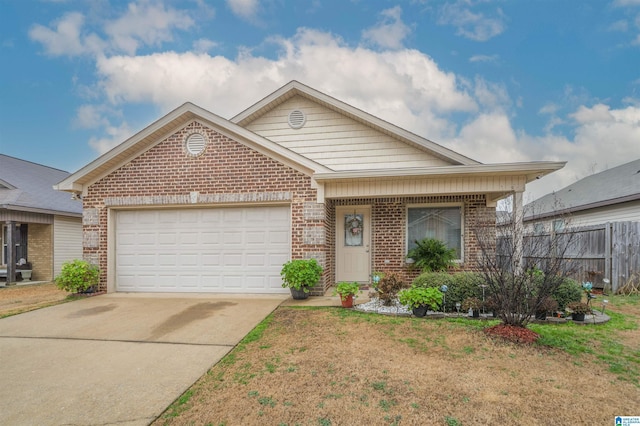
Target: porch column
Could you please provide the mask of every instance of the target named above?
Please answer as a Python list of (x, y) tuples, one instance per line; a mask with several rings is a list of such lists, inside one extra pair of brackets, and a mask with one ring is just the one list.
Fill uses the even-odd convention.
[(514, 242), (514, 253), (515, 273), (518, 274), (522, 272), (523, 268), (523, 260), (524, 255), (523, 250), (523, 237), (524, 233), (523, 216), (523, 192), (515, 192), (512, 197), (513, 201), (513, 213), (514, 235), (513, 234)]
[(6, 240), (7, 248), (7, 272), (6, 285), (14, 285), (16, 281), (16, 270), (15, 247), (15, 223), (12, 221), (6, 221), (7, 231), (6, 235), (7, 241)]

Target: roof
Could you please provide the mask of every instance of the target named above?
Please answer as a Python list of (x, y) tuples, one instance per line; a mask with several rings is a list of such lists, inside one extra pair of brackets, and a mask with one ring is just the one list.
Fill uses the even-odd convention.
[(55, 188), (62, 191), (77, 192), (83, 192), (86, 187), (127, 163), (133, 158), (150, 149), (181, 127), (195, 120), (199, 120), (206, 124), (214, 126), (218, 130), (230, 137), (258, 151), (310, 175), (316, 172), (331, 171), (323, 166), (289, 150), (238, 125), (194, 104), (187, 102), (158, 120), (112, 149), (65, 179), (58, 183)]
[(526, 216), (530, 219), (537, 219), (555, 215), (575, 212), (594, 208), (607, 206), (640, 199), (640, 159), (627, 163), (586, 177), (558, 191), (546, 195), (532, 202), (525, 206)]
[(408, 144), (428, 151), (435, 156), (453, 164), (462, 165), (472, 165), (481, 163), (442, 146), (381, 119), (303, 84), (297, 81), (293, 80), (234, 117), (230, 120), (243, 127), (289, 99), (297, 95), (305, 97), (343, 115), (355, 120), (383, 133), (398, 139)]
[(16, 158), (0, 154), (0, 209), (34, 212), (39, 213), (81, 216), (82, 210), (82, 203), (76, 200), (72, 200), (69, 194), (54, 190), (53, 185), (70, 175), (68, 172)]
[[(406, 178), (415, 177), (432, 178), (440, 176), (475, 176), (491, 174), (495, 176), (503, 175), (520, 176), (529, 182), (564, 167), (565, 162), (546, 162), (483, 164), (462, 155), (362, 111), (296, 81), (292, 81), (236, 116), (228, 120), (191, 103), (185, 103), (60, 182), (55, 188), (64, 191), (84, 193), (89, 186), (122, 166), (159, 143), (180, 128), (195, 120), (214, 127), (223, 134), (297, 170), (313, 177), (317, 182), (348, 181), (371, 178)], [(379, 170), (336, 171), (305, 156), (245, 128), (250, 123), (289, 99), (300, 95), (408, 144), (429, 152), (452, 165), (444, 167), (420, 167)], [(503, 188), (506, 194), (514, 189)]]

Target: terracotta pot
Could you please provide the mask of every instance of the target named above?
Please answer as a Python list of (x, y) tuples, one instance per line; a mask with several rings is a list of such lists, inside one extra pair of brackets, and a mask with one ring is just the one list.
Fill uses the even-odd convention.
[(340, 296), (342, 307), (347, 308), (352, 308), (353, 306), (353, 295), (350, 295), (346, 297), (346, 299), (341, 296), (343, 295), (340, 295)]

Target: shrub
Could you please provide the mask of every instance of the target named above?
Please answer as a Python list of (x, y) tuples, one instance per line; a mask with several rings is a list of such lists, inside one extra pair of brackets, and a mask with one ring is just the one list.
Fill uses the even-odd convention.
[[(482, 274), (470, 272), (463, 272), (451, 274), (440, 272), (425, 272), (415, 278), (411, 285), (414, 287), (432, 287), (440, 289), (445, 284), (448, 288), (444, 298), (445, 304), (445, 311), (454, 311), (456, 303), (462, 303), (466, 298), (473, 297), (482, 298), (482, 288), (479, 286), (485, 283), (485, 279)], [(485, 294), (485, 299), (490, 296), (487, 288)]]
[(435, 272), (444, 271), (454, 264), (453, 262), (457, 256), (455, 249), (448, 248), (445, 243), (439, 240), (431, 238), (426, 238), (420, 241), (414, 241), (418, 245), (408, 252), (407, 258), (412, 258), (414, 262), (412, 267), (421, 269), (424, 272)]
[(390, 306), (397, 297), (398, 292), (407, 286), (400, 278), (397, 273), (385, 273), (383, 278), (380, 281), (378, 285), (378, 290), (379, 298), (385, 306)]
[(95, 265), (89, 263), (83, 260), (75, 259), (77, 260), (70, 261), (63, 263), (60, 274), (55, 278), (55, 282), (58, 288), (70, 292), (75, 292), (77, 293), (87, 291), (90, 287), (95, 286), (99, 283), (99, 268)]
[(553, 299), (557, 302), (560, 310), (564, 310), (570, 303), (575, 302), (580, 302), (582, 298), (583, 291), (581, 286), (574, 280), (569, 278), (565, 278), (562, 282), (552, 294)]
[(437, 311), (441, 306), (443, 298), (443, 293), (435, 287), (412, 287), (410, 288), (401, 290), (398, 294), (398, 298), (400, 303), (413, 309), (422, 306), (427, 306), (431, 308), (431, 310)]
[(283, 266), (281, 272), (281, 276), (283, 280), (282, 287), (293, 288), (297, 290), (302, 290), (306, 293), (309, 293), (309, 288), (315, 286), (320, 279), (323, 271), (323, 268), (318, 264), (317, 260), (312, 258), (313, 259), (296, 259), (286, 262)]

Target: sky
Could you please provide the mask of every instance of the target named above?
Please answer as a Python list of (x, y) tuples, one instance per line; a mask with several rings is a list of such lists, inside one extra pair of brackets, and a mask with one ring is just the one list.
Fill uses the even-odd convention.
[(0, 153), (74, 172), (188, 100), (228, 120), (293, 79), (480, 162), (567, 161), (565, 168), (527, 186), (525, 202), (568, 185), (585, 176), (640, 158), (640, 0), (414, 0), (408, 1), (364, 0), (235, 0), (217, 1), (195, 0), (0, 0)]

